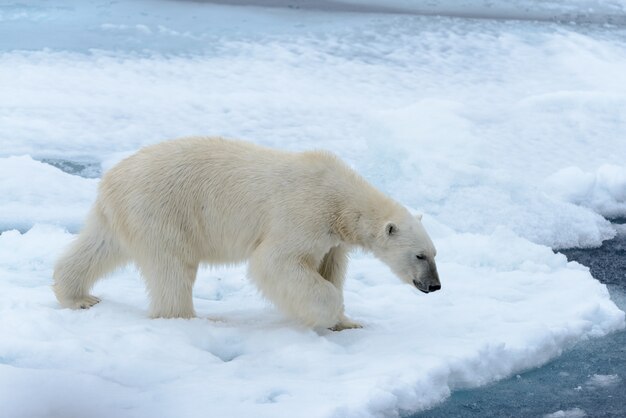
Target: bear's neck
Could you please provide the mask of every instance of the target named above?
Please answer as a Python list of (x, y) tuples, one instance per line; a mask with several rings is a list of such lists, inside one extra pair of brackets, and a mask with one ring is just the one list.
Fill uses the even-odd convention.
[(357, 246), (369, 251), (379, 235), (384, 232), (384, 225), (395, 217), (394, 215), (404, 208), (398, 203), (368, 184), (367, 186), (353, 190), (338, 197), (339, 201), (334, 227), (334, 231), (341, 239), (345, 243), (351, 246)]

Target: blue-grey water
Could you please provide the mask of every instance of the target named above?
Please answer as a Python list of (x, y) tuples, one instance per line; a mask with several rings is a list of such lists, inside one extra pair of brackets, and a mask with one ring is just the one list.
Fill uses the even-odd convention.
[(88, 178), (97, 178), (101, 176), (102, 172), (101, 166), (99, 162), (91, 161), (73, 161), (55, 158), (42, 158), (41, 162), (51, 165), (67, 173)]
[[(542, 367), (519, 374), (508, 379), (481, 388), (457, 391), (444, 403), (430, 410), (415, 414), (410, 418), (477, 417), (541, 417), (561, 411), (553, 417), (626, 417), (626, 330), (604, 337), (581, 342), (558, 358)], [(626, 235), (622, 235), (605, 242), (600, 248), (561, 250), (567, 257), (589, 267), (593, 276), (608, 286), (612, 298), (622, 310), (626, 310)]]

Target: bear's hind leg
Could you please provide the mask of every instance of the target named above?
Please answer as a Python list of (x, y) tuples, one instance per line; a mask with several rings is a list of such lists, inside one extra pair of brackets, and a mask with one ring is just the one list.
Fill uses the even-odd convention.
[(362, 328), (362, 325), (346, 317), (344, 313), (343, 296), (343, 287), (348, 260), (348, 249), (340, 245), (331, 248), (329, 252), (323, 258), (318, 270), (321, 276), (334, 285), (338, 289), (342, 299), (342, 307), (338, 323), (334, 325), (331, 329), (335, 331), (340, 331), (346, 329)]
[(265, 297), (272, 301), (278, 308), (308, 326), (329, 328), (335, 325), (339, 320), (343, 307), (341, 294), (335, 286), (325, 279), (316, 271), (308, 266), (301, 260), (285, 256), (281, 257), (275, 256), (276, 252), (265, 251), (261, 248), (257, 248), (250, 261), (249, 268), (249, 274), (254, 280)]
[(186, 263), (174, 257), (167, 257), (162, 254), (160, 256), (145, 260), (139, 260), (138, 265), (146, 282), (150, 300), (150, 317), (155, 318), (191, 318), (195, 317), (192, 294), (198, 268), (198, 264)]
[(53, 288), (55, 295), (62, 306), (74, 309), (86, 309), (101, 301), (96, 297), (88, 294), (96, 281), (111, 271), (128, 261), (127, 257), (116, 238), (110, 230), (106, 221), (96, 207), (95, 207), (90, 214), (83, 229), (75, 240), (57, 262), (54, 269), (53, 277), (54, 281)]

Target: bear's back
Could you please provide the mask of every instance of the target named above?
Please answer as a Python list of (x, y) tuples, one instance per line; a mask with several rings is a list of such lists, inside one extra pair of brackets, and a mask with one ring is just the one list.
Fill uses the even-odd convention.
[[(114, 220), (115, 228), (129, 240), (151, 239), (156, 232), (168, 236), (183, 234), (186, 240), (193, 241), (193, 248), (204, 248), (203, 253), (218, 254), (220, 259), (234, 260), (244, 256), (261, 236), (276, 228), (295, 229), (305, 224), (314, 229), (324, 230), (337, 211), (337, 196), (346, 196), (346, 190), (358, 176), (332, 154), (316, 151), (297, 153), (279, 151), (241, 141), (234, 141), (217, 138), (194, 137), (170, 141), (147, 147), (113, 167), (104, 177), (100, 186), (99, 206), (109, 219)], [(159, 231), (145, 231), (156, 226)], [(218, 240), (207, 240), (211, 235)]]

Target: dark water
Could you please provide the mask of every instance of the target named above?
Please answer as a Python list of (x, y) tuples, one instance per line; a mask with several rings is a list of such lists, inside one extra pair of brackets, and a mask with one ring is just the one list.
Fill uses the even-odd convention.
[(69, 174), (77, 175), (82, 177), (91, 178), (97, 178), (102, 175), (100, 162), (90, 161), (74, 161), (62, 159), (48, 158), (42, 158), (41, 162), (51, 165)]
[[(582, 342), (545, 366), (481, 388), (457, 391), (445, 402), (436, 408), (413, 415), (412, 418), (477, 417), (539, 417), (559, 411), (570, 411), (562, 417), (576, 417), (583, 416), (626, 418), (626, 330), (601, 338)], [(589, 267), (593, 276), (607, 285), (613, 299), (622, 310), (626, 309), (626, 236), (622, 235), (604, 243), (602, 247), (595, 249), (581, 249), (561, 250), (570, 260), (574, 260)], [(593, 375), (603, 375), (594, 379)]]

